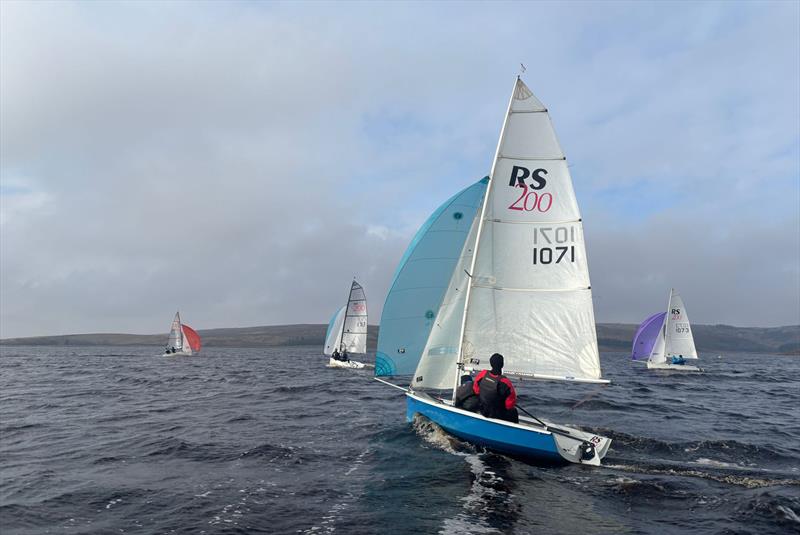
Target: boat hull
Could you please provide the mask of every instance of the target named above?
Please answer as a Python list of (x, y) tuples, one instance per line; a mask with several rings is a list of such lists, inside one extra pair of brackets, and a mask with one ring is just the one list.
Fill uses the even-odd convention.
[(662, 370), (664, 371), (687, 372), (702, 372), (702, 369), (696, 366), (685, 364), (678, 365), (674, 364), (666, 364), (668, 363), (659, 364), (648, 362), (647, 365), (648, 369)]
[[(520, 418), (519, 424), (486, 418), (479, 414), (458, 409), (424, 394), (407, 392), (407, 420), (412, 421), (417, 413), (429, 419), (451, 434), (472, 443), (498, 452), (543, 462), (564, 464), (569, 462), (581, 464), (599, 465), (606, 453), (610, 444), (610, 439), (563, 426), (552, 426), (560, 431), (553, 432), (528, 418)], [(580, 447), (588, 441), (595, 447), (595, 455), (591, 458), (582, 458)], [(548, 427), (553, 425), (545, 421)]]
[(347, 361), (342, 361), (331, 358), (329, 360), (328, 367), (342, 368), (359, 369), (365, 368), (365, 364), (360, 362), (351, 360)]
[(161, 356), (165, 357), (169, 357), (178, 356), (176, 357), (185, 356), (192, 356), (197, 354), (190, 352), (177, 351), (179, 352), (167, 353), (165, 353)]

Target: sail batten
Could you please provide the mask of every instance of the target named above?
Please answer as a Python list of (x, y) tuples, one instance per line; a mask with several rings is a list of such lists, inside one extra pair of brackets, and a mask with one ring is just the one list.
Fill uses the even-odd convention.
[(472, 285), (475, 287), (484, 288), (498, 291), (521, 292), (565, 292), (584, 291), (591, 290), (591, 287), (563, 288), (521, 288), (499, 287), (476, 283)]

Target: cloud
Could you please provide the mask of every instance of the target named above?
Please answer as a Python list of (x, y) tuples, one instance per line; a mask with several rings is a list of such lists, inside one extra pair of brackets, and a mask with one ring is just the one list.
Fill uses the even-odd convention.
[[(162, 332), (177, 307), (196, 328), (325, 321), (341, 302), (353, 274), (364, 283), (375, 323), (396, 264), (415, 229), (440, 202), (488, 172), (513, 75), (520, 59), (528, 65), (527, 81), (549, 108), (570, 162), (586, 225), (598, 320), (635, 321), (673, 285), (681, 287), (695, 322), (750, 324), (798, 323), (798, 205), (798, 8), (796, 4), (699, 4), (678, 13), (657, 4), (473, 4), (453, 5), (383, 4), (367, 12), (362, 4), (132, 3), (3, 2), (0, 33), (0, 287), (0, 336), (96, 331)], [(764, 252), (759, 261), (739, 258), (743, 236)], [(693, 267), (677, 275), (670, 261), (678, 249)], [(685, 242), (670, 240), (673, 227), (690, 234)]]

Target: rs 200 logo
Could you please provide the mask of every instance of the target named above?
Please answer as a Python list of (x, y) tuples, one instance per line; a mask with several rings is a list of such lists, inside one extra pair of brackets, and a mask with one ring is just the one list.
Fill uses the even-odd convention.
[[(532, 174), (528, 168), (517, 166), (513, 166), (509, 182), (509, 186), (514, 187), (522, 187), (527, 186), (534, 190), (540, 190), (544, 188), (547, 182), (544, 176), (547, 174), (547, 170), (542, 168), (535, 169)], [(529, 177), (533, 183), (527, 185), (526, 181)]]
[(507, 208), (511, 210), (533, 212), (545, 212), (549, 211), (553, 203), (553, 195), (550, 193), (538, 193), (546, 186), (547, 182), (545, 176), (548, 172), (543, 168), (538, 168), (532, 171), (526, 167), (518, 166), (513, 166), (509, 180), (509, 186), (513, 188), (518, 188), (522, 189), (520, 196)]

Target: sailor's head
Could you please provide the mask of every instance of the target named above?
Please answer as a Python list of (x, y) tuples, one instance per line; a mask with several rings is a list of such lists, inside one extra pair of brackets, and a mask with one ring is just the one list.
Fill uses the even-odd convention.
[(490, 363), (492, 370), (496, 374), (500, 374), (504, 365), (504, 359), (502, 355), (498, 353), (494, 353), (490, 358)]

